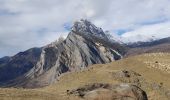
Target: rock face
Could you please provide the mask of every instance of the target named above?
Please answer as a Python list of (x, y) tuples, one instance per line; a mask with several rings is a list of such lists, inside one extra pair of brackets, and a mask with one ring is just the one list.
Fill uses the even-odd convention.
[(61, 74), (70, 71), (80, 70), (85, 68), (93, 64), (98, 64), (107, 63), (112, 61), (121, 59), (125, 51), (124, 52), (124, 47), (122, 46), (118, 43), (110, 41), (105, 34), (102, 29), (97, 27), (90, 22), (86, 20), (80, 20), (82, 21), (75, 22), (73, 26), (71, 31), (65, 40), (59, 40), (61, 41), (54, 42), (46, 46), (41, 49), (41, 54), (37, 57), (39, 58), (34, 65), (30, 67), (28, 72), (27, 70), (23, 75), (6, 82), (7, 86), (13, 86), (32, 87), (30, 88), (45, 86), (54, 83)]
[(81, 98), (85, 98), (85, 100), (148, 100), (147, 97), (146, 93), (141, 89), (138, 87), (134, 85), (125, 84), (113, 85), (97, 83), (95, 84), (93, 84), (82, 87), (75, 90), (67, 91), (69, 95), (76, 95), (80, 97)]
[(21, 52), (12, 57), (5, 57), (0, 59), (0, 85), (5, 84), (6, 86), (6, 82), (10, 80), (11, 80), (23, 75), (33, 68), (36, 64), (40, 57), (41, 52), (41, 48), (33, 48), (31, 49), (30, 49), (24, 52)]

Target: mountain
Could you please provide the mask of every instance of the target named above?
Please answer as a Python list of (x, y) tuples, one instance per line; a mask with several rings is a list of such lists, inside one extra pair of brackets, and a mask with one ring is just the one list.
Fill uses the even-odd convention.
[(66, 39), (61, 39), (48, 45), (41, 48), (35, 48), (28, 50), (24, 52), (21, 52), (16, 55), (12, 57), (2, 58), (0, 61), (1, 61), (0, 66), (0, 78), (1, 86), (4, 87), (11, 87), (9, 86), (18, 87), (26, 87), (30, 88), (39, 87), (45, 86), (53, 83), (56, 82), (61, 74), (67, 72), (71, 72), (80, 70), (84, 69), (90, 65), (95, 64), (99, 64), (108, 63), (122, 58), (126, 51), (125, 47), (123, 45), (109, 39), (107, 35), (104, 33), (102, 29), (97, 27), (93, 24), (90, 22), (86, 20), (81, 20), (76, 22), (75, 22), (70, 33), (68, 35)]
[(41, 48), (34, 48), (30, 49), (24, 52), (21, 52), (12, 57), (4, 57), (0, 59), (0, 84), (5, 84), (5, 82), (16, 78), (23, 75), (24, 74), (33, 68), (39, 59), (40, 57), (41, 52)]
[(127, 51), (126, 56), (139, 55), (139, 54), (148, 53), (164, 52), (170, 52), (170, 37), (166, 38), (165, 38), (152, 41), (148, 42), (139, 42), (128, 44), (127, 45), (129, 48), (129, 50), (127, 50), (128, 52)]
[[(81, 20), (75, 22), (71, 30), (66, 38), (59, 38), (58, 40), (40, 48), (32, 48), (23, 52), (19, 52), (19, 53), (11, 57), (4, 57), (0, 59), (0, 86), (5, 88), (0, 88), (0, 99), (7, 100), (11, 99), (18, 100), (22, 99), (27, 100), (38, 100), (36, 99), (45, 100), (106, 100), (122, 99), (129, 100), (170, 100), (170, 83), (169, 79), (170, 71), (170, 60), (169, 62), (170, 54), (166, 52), (170, 52), (170, 37), (168, 38), (158, 39), (145, 42), (136, 42), (124, 44), (120, 38), (111, 36), (107, 31), (105, 32), (100, 28), (96, 26), (87, 20)], [(6, 88), (8, 87), (18, 87), (16, 88)], [(34, 89), (24, 89), (26, 88), (36, 88)], [(126, 57), (125, 60), (121, 58)], [(37, 88), (42, 87), (44, 88)]]

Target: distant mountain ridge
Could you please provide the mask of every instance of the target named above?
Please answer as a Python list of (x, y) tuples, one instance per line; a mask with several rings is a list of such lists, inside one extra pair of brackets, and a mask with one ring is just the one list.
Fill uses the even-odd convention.
[(165, 52), (170, 52), (170, 37), (166, 37), (168, 38), (165, 38), (153, 41), (147, 42), (140, 42), (129, 44), (126, 46), (130, 48), (129, 49), (127, 53), (126, 52), (126, 56), (132, 56), (141, 54), (146, 53), (150, 53)]
[(146, 47), (150, 46), (159, 45), (165, 43), (170, 43), (170, 37), (165, 38), (156, 40), (154, 40), (147, 42), (137, 42), (130, 44), (127, 45), (132, 48), (135, 47)]
[(5, 80), (9, 80), (19, 77), (21, 75), (22, 75), (31, 69), (36, 63), (40, 56), (41, 50), (41, 48), (34, 48), (30, 49), (24, 52), (21, 52), (12, 57), (5, 57), (0, 59), (0, 83), (3, 83), (7, 81)]

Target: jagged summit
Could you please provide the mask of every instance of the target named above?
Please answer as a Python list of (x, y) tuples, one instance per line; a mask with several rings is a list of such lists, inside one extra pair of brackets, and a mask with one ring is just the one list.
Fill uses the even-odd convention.
[(87, 37), (90, 36), (94, 36), (100, 38), (107, 38), (107, 37), (103, 30), (102, 29), (102, 28), (97, 27), (89, 21), (85, 19), (82, 19), (79, 21), (74, 22), (74, 24), (72, 28), (72, 31), (76, 33)]

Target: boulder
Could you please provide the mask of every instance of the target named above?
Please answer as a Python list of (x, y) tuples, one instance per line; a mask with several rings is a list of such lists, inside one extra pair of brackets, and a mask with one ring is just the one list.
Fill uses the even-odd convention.
[(79, 96), (80, 98), (84, 98), (86, 100), (148, 100), (147, 95), (143, 90), (136, 86), (135, 85), (125, 84), (112, 85), (108, 84), (95, 83), (95, 84), (86, 85), (86, 86), (73, 90), (69, 91), (68, 92), (67, 90), (68, 94)]

